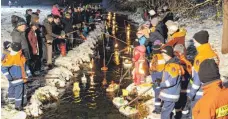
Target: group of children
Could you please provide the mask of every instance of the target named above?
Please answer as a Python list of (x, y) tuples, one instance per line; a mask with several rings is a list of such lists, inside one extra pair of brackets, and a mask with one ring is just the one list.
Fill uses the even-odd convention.
[[(209, 35), (207, 31), (203, 30), (198, 32), (193, 36), (194, 46), (196, 47), (197, 53), (193, 63), (186, 58), (187, 51), (185, 45), (185, 39), (186, 31), (184, 28), (180, 28), (178, 22), (174, 21), (173, 14), (165, 7), (162, 13), (154, 10), (150, 10), (148, 19), (145, 19), (145, 23), (140, 26), (136, 35), (138, 38), (134, 43), (135, 48), (134, 48), (132, 61), (134, 62), (133, 76), (134, 84), (139, 85), (145, 82), (145, 78), (149, 71), (152, 78), (153, 88), (155, 94), (154, 109), (153, 113), (161, 114), (161, 119), (170, 119), (174, 118), (179, 119), (213, 119), (217, 118), (226, 119), (228, 118), (228, 109), (223, 107), (228, 107), (228, 97), (224, 93), (228, 93), (228, 89), (222, 85), (220, 77), (218, 65), (219, 65), (219, 59), (216, 53), (212, 49), (209, 43)], [(211, 97), (207, 101), (206, 97)], [(213, 93), (216, 89), (217, 93)], [(159, 15), (161, 14), (162, 14), (166, 16)]]

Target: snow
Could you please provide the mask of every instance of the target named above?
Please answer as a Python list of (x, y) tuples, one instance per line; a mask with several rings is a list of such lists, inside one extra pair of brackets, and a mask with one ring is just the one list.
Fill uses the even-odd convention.
[[(65, 91), (60, 91), (62, 87), (62, 89), (67, 86), (66, 85), (67, 81), (69, 81), (74, 75), (78, 75), (74, 73), (80, 70), (79, 66), (83, 63), (87, 63), (91, 61), (91, 57), (94, 53), (93, 49), (94, 49), (95, 45), (100, 37), (102, 33), (103, 29), (104, 26), (101, 24), (97, 24), (95, 30), (90, 32), (88, 36), (86, 41), (85, 41), (77, 47), (67, 53), (66, 57), (63, 57), (59, 56), (55, 61), (55, 65), (58, 67), (54, 67), (51, 71), (50, 69), (44, 77), (46, 77), (45, 81), (41, 81), (44, 79), (36, 80), (31, 84), (29, 85), (37, 85), (41, 84), (45, 82), (44, 87), (40, 87), (35, 91), (30, 100), (28, 104), (25, 108), (25, 112), (19, 112), (15, 110), (14, 109), (14, 105), (9, 105), (12, 107), (8, 108), (10, 106), (8, 105), (3, 106), (1, 111), (2, 113), (1, 117), (5, 119), (5, 118), (9, 118), (9, 115), (25, 115), (26, 117), (26, 114), (30, 116), (37, 117), (43, 113), (42, 109), (43, 111), (42, 105), (43, 107), (43, 102), (51, 102), (59, 99), (60, 95)], [(1, 12), (2, 18), (1, 17), (2, 22), (2, 26), (1, 28), (2, 32), (1, 36), (2, 40), (2, 44), (4, 40), (12, 41), (11, 40), (10, 32), (14, 29), (13, 28), (10, 21), (11, 15), (17, 15), (21, 17), (24, 17), (25, 10), (29, 8), (11, 8), (3, 7), (2, 9), (1, 7), (2, 14)], [(8, 85), (8, 80), (2, 75), (1, 74), (2, 81), (1, 79), (2, 101), (6, 101)], [(45, 19), (46, 15), (50, 14), (51, 10), (51, 7), (40, 7), (34, 6), (36, 7), (28, 7), (35, 11), (36, 9), (40, 9), (41, 11), (40, 17), (40, 21), (43, 21)], [(24, 119), (21, 117), (16, 116), (16, 118)]]

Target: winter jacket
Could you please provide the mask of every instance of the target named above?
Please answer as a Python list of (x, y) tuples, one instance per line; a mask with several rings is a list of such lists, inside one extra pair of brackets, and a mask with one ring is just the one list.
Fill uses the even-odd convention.
[(145, 36), (143, 36), (139, 38), (139, 41), (140, 45), (145, 45), (145, 43), (147, 40)]
[(28, 39), (32, 52), (33, 55), (35, 55), (39, 54), (39, 48), (37, 36), (36, 32), (31, 29), (28, 34)]
[[(175, 45), (179, 44), (183, 44), (181, 45), (185, 46), (185, 40), (186, 30), (184, 29), (180, 29), (179, 31), (171, 35), (168, 42), (161, 48), (164, 48), (166, 46), (170, 46), (175, 47)], [(186, 48), (185, 50), (185, 55), (186, 53)]]
[(179, 100), (181, 88), (181, 74), (182, 68), (179, 64), (177, 60), (178, 59), (172, 58), (166, 63), (165, 68), (163, 72), (163, 78), (161, 83), (160, 84), (160, 88), (162, 89), (160, 93), (160, 99), (164, 101), (177, 102)]
[(193, 118), (196, 119), (228, 119), (228, 95), (227, 97), (228, 92), (228, 88), (226, 88), (222, 86), (222, 81), (220, 80), (218, 80), (204, 86), (203, 87), (203, 91), (204, 93), (202, 98), (198, 101), (194, 107), (192, 112), (193, 114)]
[(63, 30), (63, 25), (61, 23), (55, 24), (57, 23), (53, 23), (52, 26), (52, 32), (57, 35), (61, 35), (61, 31)]
[(30, 56), (29, 45), (25, 35), (25, 32), (21, 32), (19, 31), (15, 28), (12, 32), (11, 34), (12, 38), (13, 43), (14, 42), (21, 43), (22, 49), (23, 54), (26, 58), (28, 61), (31, 57)]
[(213, 59), (217, 60), (218, 58), (216, 54), (212, 49), (209, 43), (207, 43), (202, 45), (198, 47), (197, 46), (197, 51), (198, 53), (196, 57), (195, 58), (193, 66), (192, 76), (193, 80), (192, 84), (190, 83), (191, 86), (188, 87), (190, 87), (190, 91), (188, 95), (189, 98), (192, 99), (198, 100), (199, 99), (202, 97), (203, 93), (201, 86), (202, 84), (199, 78), (198, 72), (200, 67), (200, 65), (204, 60), (209, 59)]
[(2, 63), (1, 70), (4, 76), (6, 76), (6, 77), (12, 84), (16, 85), (24, 83), (27, 80), (24, 78), (32, 76), (30, 71), (27, 65), (25, 64), (26, 60), (24, 56), (22, 55), (22, 51), (19, 51), (16, 55), (12, 55), (8, 54), (3, 60)]
[(74, 31), (73, 30), (73, 19), (69, 18), (71, 19), (66, 18), (65, 17), (62, 21), (64, 27), (64, 31), (67, 33)]
[(30, 14), (26, 14), (25, 16), (27, 25), (29, 26), (31, 21), (31, 15)]
[(53, 41), (53, 37), (58, 37), (58, 35), (54, 34), (52, 30), (52, 23), (49, 22), (48, 19), (45, 19), (43, 23), (43, 27), (44, 26), (42, 30), (43, 30), (43, 34), (44, 34), (47, 41), (48, 42), (52, 42)]
[(58, 7), (54, 6), (52, 7), (52, 11), (51, 11), (53, 15), (59, 16), (60, 18), (61, 15), (59, 11)]
[(160, 54), (154, 54), (151, 61), (150, 68), (153, 72), (162, 72), (164, 69), (165, 64), (165, 60), (164, 60), (162, 55)]
[(74, 20), (73, 24), (77, 24), (82, 22), (82, 20), (83, 20), (80, 12), (74, 12), (73, 15), (74, 13), (73, 17), (74, 15), (73, 20), (74, 18), (73, 22)]
[(134, 63), (134, 67), (135, 66), (132, 72), (133, 76), (134, 82), (136, 85), (140, 84), (143, 79), (143, 78), (146, 74), (147, 73), (144, 65), (146, 64), (147, 65), (146, 59), (145, 58), (145, 54), (146, 50), (145, 46), (141, 45), (136, 47), (135, 46), (133, 53), (133, 57), (132, 59)]

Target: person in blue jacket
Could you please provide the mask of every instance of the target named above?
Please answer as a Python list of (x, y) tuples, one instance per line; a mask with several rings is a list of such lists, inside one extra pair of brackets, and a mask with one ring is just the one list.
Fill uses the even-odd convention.
[(9, 54), (6, 54), (6, 55), (2, 61), (1, 71), (6, 78), (8, 79), (9, 83), (8, 94), (8, 98), (9, 102), (14, 102), (15, 100), (15, 109), (18, 110), (22, 110), (23, 108), (23, 106), (25, 106), (27, 102), (26, 89), (26, 84), (24, 84), (28, 81), (26, 79), (31, 76), (31, 73), (27, 65), (25, 64), (26, 60), (26, 59), (22, 53), (21, 46), (21, 44), (16, 42), (11, 44), (11, 49)]
[(180, 96), (181, 86), (181, 67), (178, 59), (174, 58), (174, 54), (173, 49), (171, 46), (167, 46), (162, 49), (162, 55), (166, 63), (165, 66), (163, 73), (163, 78), (161, 82), (161, 83), (156, 87), (161, 89), (160, 95), (159, 96), (160, 98), (163, 102), (163, 104), (161, 112), (161, 119), (171, 119), (172, 112), (175, 106), (175, 103), (178, 102)]

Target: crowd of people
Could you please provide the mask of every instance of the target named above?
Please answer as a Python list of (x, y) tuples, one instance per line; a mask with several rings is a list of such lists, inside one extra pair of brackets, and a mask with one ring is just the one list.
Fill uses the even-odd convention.
[[(138, 29), (136, 34), (138, 38), (133, 44), (134, 48), (132, 61), (134, 62), (134, 68), (132, 72), (133, 76), (133, 81), (135, 85), (139, 85), (145, 82), (145, 77), (149, 75), (152, 77), (153, 89), (155, 93), (155, 109), (152, 113), (161, 114), (161, 119), (169, 119), (173, 118), (180, 119), (216, 119), (228, 119), (228, 89), (224, 87), (220, 77), (218, 65), (219, 65), (219, 58), (209, 43), (209, 35), (207, 31), (203, 30), (196, 33), (193, 37), (194, 45), (198, 51), (193, 63), (186, 58), (187, 51), (185, 45), (185, 36), (187, 31), (179, 26), (178, 22), (174, 21), (174, 14), (169, 10), (166, 4), (162, 9), (146, 10), (142, 16), (145, 21)], [(1, 69), (2, 73), (6, 76), (9, 82), (8, 98), (9, 102), (15, 102), (15, 109), (22, 110), (25, 105), (27, 100), (26, 93), (26, 82), (33, 76), (39, 76), (40, 72), (45, 69), (53, 69), (53, 56), (66, 56), (67, 51), (75, 47), (78, 42), (83, 42), (90, 31), (95, 28), (95, 21), (101, 20), (102, 9), (96, 6), (88, 5), (81, 7), (76, 7), (68, 6), (63, 9), (59, 8), (58, 4), (54, 4), (51, 11), (51, 14), (47, 16), (43, 23), (39, 23), (39, 18), (40, 10), (34, 12), (30, 9), (26, 9), (25, 19), (15, 15), (11, 17), (12, 24), (14, 28), (11, 34), (13, 42), (5, 41), (3, 54), (1, 59), (2, 63)], [(172, 113), (175, 108), (175, 115)]]
[(219, 58), (215, 52), (214, 52), (209, 43), (209, 33), (204, 30), (199, 31), (193, 36), (193, 40), (197, 53), (193, 62), (189, 61), (186, 56), (187, 52), (185, 45), (185, 36), (187, 32), (184, 28), (181, 28), (178, 22), (174, 20), (174, 15), (168, 8), (167, 4), (161, 9), (145, 10), (142, 16), (145, 22), (138, 28), (136, 41), (134, 43), (134, 48), (132, 61), (134, 62), (133, 77), (133, 81), (136, 86), (146, 82), (146, 76), (151, 75), (152, 79), (153, 87), (155, 94), (154, 110), (153, 113), (157, 114), (161, 114), (161, 119), (173, 119), (171, 118), (180, 119), (228, 119), (228, 95), (227, 97), (228, 89), (223, 84), (221, 80), (218, 66), (219, 64)]
[(42, 71), (49, 70), (53, 68), (53, 61), (55, 56), (59, 56), (64, 57), (69, 50), (86, 40), (86, 37), (91, 30), (95, 29), (95, 22), (99, 22), (101, 19), (102, 8), (96, 5), (89, 5), (81, 7), (76, 7), (68, 6), (62, 9), (57, 5), (59, 4), (54, 4), (51, 11), (51, 14), (46, 17), (43, 21), (43, 23), (40, 23), (39, 15), (41, 12), (39, 9), (34, 12), (30, 9), (25, 10), (25, 19), (19, 16), (13, 15), (11, 17), (12, 26), (15, 27), (11, 33), (12, 38), (12, 42), (6, 41), (2, 44), (4, 45), (3, 52), (1, 59), (2, 63), (1, 70), (4, 76), (6, 76), (9, 81), (8, 99), (10, 103), (15, 101), (15, 109), (22, 110), (26, 103), (26, 82), (31, 79), (35, 76), (40, 76)]

